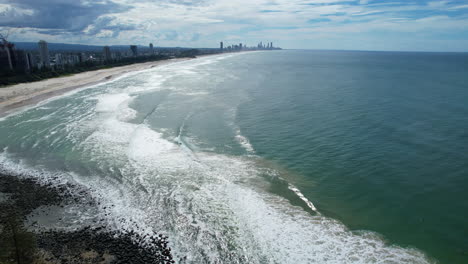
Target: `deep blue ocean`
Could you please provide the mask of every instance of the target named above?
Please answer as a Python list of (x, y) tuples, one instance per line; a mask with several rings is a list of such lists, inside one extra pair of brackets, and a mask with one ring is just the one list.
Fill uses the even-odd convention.
[[(468, 53), (434, 53), (284, 50), (217, 55), (179, 62), (125, 75), (109, 82), (78, 90), (17, 112), (0, 120), (0, 170), (52, 181), (68, 181), (84, 186), (101, 202), (100, 212), (112, 228), (135, 228), (135, 232), (160, 232), (167, 234), (176, 259), (183, 263), (468, 263)], [(84, 210), (75, 221), (86, 223), (91, 217)]]

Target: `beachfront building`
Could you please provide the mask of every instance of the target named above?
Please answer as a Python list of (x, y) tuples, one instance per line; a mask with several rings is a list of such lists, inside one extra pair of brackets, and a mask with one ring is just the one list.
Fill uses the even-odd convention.
[(36, 67), (35, 63), (35, 59), (33, 54), (29, 52), (28, 51), (25, 55), (26, 63), (26, 71), (30, 71), (35, 67)]
[(11, 70), (9, 71), (24, 72), (28, 72), (34, 67), (35, 67), (34, 63), (34, 59), (32, 54), (21, 50), (15, 50), (12, 44), (11, 46), (7, 47), (8, 50), (0, 50), (0, 71), (6, 71)]
[(80, 56), (75, 54), (73, 54), (69, 56), (68, 63), (72, 65), (75, 65), (80, 63)]
[(117, 52), (112, 53), (112, 59), (119, 60), (123, 58), (124, 57), (122, 53), (119, 51), (115, 51)]
[(43, 40), (40, 40), (38, 44), (39, 46), (39, 50), (41, 67), (45, 67), (50, 68), (50, 57), (49, 53), (48, 46), (47, 42)]
[(64, 63), (63, 59), (63, 55), (60, 53), (56, 53), (55, 56), (55, 65), (58, 66), (62, 66)]
[(0, 51), (0, 68), (2, 71), (5, 70), (13, 70), (12, 51), (13, 50), (8, 47), (6, 47)]
[(150, 55), (154, 55), (154, 48), (152, 43), (150, 43), (149, 46), (150, 51)]
[(103, 53), (104, 61), (110, 61), (112, 58), (110, 48), (109, 46), (105, 46), (103, 49)]
[(224, 47), (223, 48), (223, 43), (221, 40), (220, 44), (220, 48), (221, 52), (223, 51)]
[(15, 70), (21, 72), (26, 71), (26, 72), (30, 70), (28, 63), (28, 59), (27, 55), (28, 53), (22, 50), (14, 50), (12, 58), (13, 60), (13, 65)]
[(137, 47), (136, 45), (130, 45), (131, 54), (135, 57), (138, 56), (138, 52)]

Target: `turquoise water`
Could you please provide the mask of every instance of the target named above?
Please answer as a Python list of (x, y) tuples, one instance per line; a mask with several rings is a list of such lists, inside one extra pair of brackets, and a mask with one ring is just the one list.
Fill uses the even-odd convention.
[(186, 257), (181, 263), (431, 263), (466, 263), (468, 259), (467, 221), (468, 153), (468, 54), (304, 51), (276, 51), (220, 55), (175, 63), (124, 76), (116, 80), (77, 91), (30, 108), (0, 120), (0, 169), (13, 173), (20, 173), (48, 181), (69, 181), (85, 186), (101, 204), (100, 211), (107, 220), (110, 228), (129, 228), (141, 233), (162, 232), (168, 235), (176, 258)]
[[(468, 121), (468, 54), (340, 52), (290, 52), (264, 58), (262, 62), (271, 67), (271, 76), (262, 87), (253, 93), (253, 100), (242, 107), (239, 121), (245, 134), (251, 141), (258, 154), (281, 164), (301, 175), (295, 182), (321, 211), (342, 221), (353, 229), (368, 229), (377, 231), (392, 241), (403, 245), (416, 246), (439, 258), (442, 263), (468, 263), (468, 255)], [(282, 61), (291, 61), (283, 66)]]

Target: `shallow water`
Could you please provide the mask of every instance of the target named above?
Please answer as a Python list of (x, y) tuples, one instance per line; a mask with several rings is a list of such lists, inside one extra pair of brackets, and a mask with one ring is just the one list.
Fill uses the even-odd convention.
[(186, 257), (186, 263), (430, 263), (436, 259), (443, 263), (463, 263), (466, 259), (466, 195), (461, 191), (467, 188), (467, 104), (467, 55), (457, 54), (280, 51), (220, 55), (174, 63), (128, 75), (107, 83), (76, 91), (0, 120), (0, 166), (5, 170), (50, 180), (60, 174), (60, 179), (85, 186), (100, 203), (100, 212), (114, 229), (129, 228), (141, 233), (161, 232), (169, 236), (175, 259)]

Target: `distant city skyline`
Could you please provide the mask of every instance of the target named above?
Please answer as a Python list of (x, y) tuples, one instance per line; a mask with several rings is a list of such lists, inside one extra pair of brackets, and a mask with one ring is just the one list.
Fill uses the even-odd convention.
[(225, 43), (242, 43), (249, 46), (256, 46), (259, 41), (274, 40), (275, 44), (284, 48), (299, 49), (322, 49), (404, 51), (468, 51), (468, 0), (458, 1), (410, 0), (406, 1), (388, 0), (381, 1), (373, 0), (235, 0), (189, 0), (185, 1), (115, 0), (90, 1), (80, 0), (56, 0), (47, 2), (32, 0), (0, 0), (0, 31), (13, 30), (9, 41), (37, 42), (40, 38), (52, 43), (64, 43), (102, 45), (125, 45), (130, 44), (147, 45), (152, 42), (156, 46), (209, 47), (218, 48), (221, 40)]

